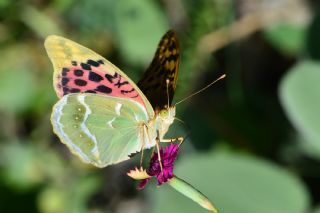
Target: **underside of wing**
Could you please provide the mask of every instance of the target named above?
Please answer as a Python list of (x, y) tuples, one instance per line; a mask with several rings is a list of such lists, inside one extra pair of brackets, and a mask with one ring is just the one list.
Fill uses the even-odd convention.
[(120, 97), (131, 99), (139, 103), (146, 108), (150, 116), (153, 117), (153, 111), (150, 104), (144, 95), (132, 80), (127, 76), (118, 68), (110, 62), (95, 52), (87, 48), (68, 39), (54, 35), (46, 37), (45, 47), (54, 67), (54, 88), (59, 98), (70, 93), (94, 93), (107, 96)]
[[(172, 29), (163, 36), (158, 46), (157, 50), (153, 59), (150, 65), (137, 85), (148, 99), (151, 104), (156, 111), (156, 109), (160, 110), (166, 108), (169, 99), (169, 105), (171, 105), (175, 90), (178, 77), (180, 54), (179, 43), (176, 33)], [(168, 82), (168, 95), (167, 92), (167, 80)]]
[(110, 97), (93, 94), (68, 94), (60, 99), (53, 108), (51, 119), (54, 131), (63, 143), (67, 145), (71, 152), (81, 158), (84, 162), (93, 164), (98, 167), (104, 167), (108, 165), (115, 164), (129, 159), (131, 154), (141, 151), (143, 141), (143, 129), (142, 124), (148, 121), (149, 118), (147, 113), (141, 105), (129, 99)]

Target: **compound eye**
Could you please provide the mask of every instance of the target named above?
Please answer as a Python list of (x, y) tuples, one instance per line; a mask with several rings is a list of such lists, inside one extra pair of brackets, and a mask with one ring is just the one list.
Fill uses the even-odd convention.
[(167, 117), (168, 115), (168, 111), (166, 110), (161, 110), (160, 113), (161, 117)]

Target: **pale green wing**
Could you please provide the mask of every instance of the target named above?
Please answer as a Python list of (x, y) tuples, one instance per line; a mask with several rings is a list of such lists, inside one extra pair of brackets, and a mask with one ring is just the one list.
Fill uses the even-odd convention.
[(93, 94), (80, 94), (75, 93), (64, 96), (54, 105), (51, 120), (54, 131), (63, 143), (67, 145), (71, 152), (80, 157), (84, 162), (93, 164), (98, 167), (104, 167), (111, 164), (115, 164), (123, 161), (129, 159), (131, 154), (140, 151), (144, 141), (143, 134), (143, 123), (147, 122), (149, 119), (146, 109), (136, 102), (128, 99), (104, 96)]

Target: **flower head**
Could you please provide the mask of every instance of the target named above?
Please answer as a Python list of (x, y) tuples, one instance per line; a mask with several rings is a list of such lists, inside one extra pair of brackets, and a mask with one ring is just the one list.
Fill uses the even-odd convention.
[[(129, 171), (127, 175), (137, 180), (141, 180), (140, 185), (139, 183), (138, 189), (143, 189), (153, 176), (157, 178), (158, 186), (164, 183), (168, 182), (168, 184), (176, 190), (193, 200), (203, 207), (215, 213), (218, 213), (218, 211), (211, 203), (206, 196), (202, 194), (199, 190), (195, 189), (192, 185), (177, 177), (173, 173), (173, 165), (178, 153), (179, 149), (179, 145), (171, 144), (168, 146), (160, 149), (158, 154), (154, 152), (150, 160), (150, 164), (148, 170), (146, 170), (141, 167), (140, 169), (136, 168)], [(158, 155), (160, 152), (161, 162), (161, 166), (159, 160)], [(162, 170), (161, 168), (162, 164)]]
[[(160, 155), (162, 167), (161, 171), (161, 166), (159, 160), (158, 154), (159, 154), (154, 152), (150, 160), (150, 164), (148, 169), (146, 172), (148, 176), (144, 175), (145, 179), (142, 180), (138, 186), (138, 189), (143, 189), (150, 180), (152, 176), (157, 178), (158, 186), (170, 180), (174, 176), (173, 171), (173, 165), (177, 155), (180, 146), (172, 143), (168, 146), (163, 148), (163, 147), (160, 148)], [(132, 170), (127, 174), (131, 177), (135, 179), (141, 179), (143, 178), (138, 178), (142, 176), (139, 172), (139, 170), (135, 169), (137, 170)], [(146, 171), (141, 168), (140, 171)]]

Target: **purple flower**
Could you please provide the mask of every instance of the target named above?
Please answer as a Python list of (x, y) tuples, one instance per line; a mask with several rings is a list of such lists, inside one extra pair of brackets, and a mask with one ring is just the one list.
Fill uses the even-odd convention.
[(151, 158), (149, 167), (147, 171), (143, 170), (142, 167), (139, 171), (136, 167), (136, 170), (132, 170), (127, 174), (131, 177), (135, 179), (142, 179), (138, 186), (138, 189), (143, 189), (150, 180), (152, 176), (157, 178), (158, 186), (170, 180), (174, 176), (173, 171), (173, 165), (177, 155), (180, 146), (172, 143), (168, 146), (160, 148), (160, 154), (162, 166), (162, 171), (161, 168), (160, 163), (158, 159), (158, 153), (154, 152)]
[(158, 186), (164, 183), (168, 182), (169, 185), (179, 192), (183, 194), (191, 199), (196, 202), (203, 207), (215, 213), (218, 213), (218, 211), (211, 203), (205, 195), (204, 195), (198, 190), (188, 183), (181, 179), (177, 177), (173, 174), (173, 165), (178, 153), (179, 149), (179, 145), (176, 145), (172, 143), (168, 146), (160, 149), (160, 154), (162, 166), (162, 171), (161, 168), (160, 163), (158, 159), (158, 153), (154, 152), (150, 160), (150, 164), (148, 170), (143, 169), (142, 167), (133, 169), (126, 174), (136, 180), (141, 180), (138, 186), (138, 189), (143, 189), (152, 177), (157, 177)]

